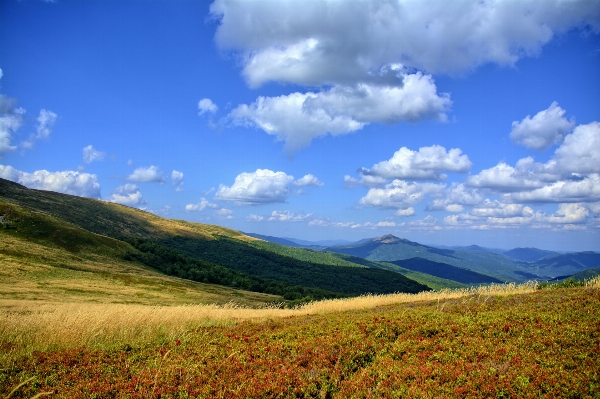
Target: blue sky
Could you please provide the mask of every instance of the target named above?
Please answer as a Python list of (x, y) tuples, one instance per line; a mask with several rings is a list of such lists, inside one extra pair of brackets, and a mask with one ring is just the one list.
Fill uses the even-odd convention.
[(502, 248), (531, 246), (557, 250), (600, 250), (600, 4), (595, 1), (311, 1), (65, 1), (11, 0), (0, 2), (0, 176), (34, 188), (52, 190), (126, 204), (171, 218), (222, 225), (246, 232), (312, 240), (333, 239), (356, 240), (390, 233), (427, 244), (478, 245)]

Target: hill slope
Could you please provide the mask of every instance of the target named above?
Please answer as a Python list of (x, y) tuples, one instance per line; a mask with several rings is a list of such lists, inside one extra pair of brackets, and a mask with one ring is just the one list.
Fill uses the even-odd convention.
[(5, 306), (17, 300), (30, 300), (52, 302), (90, 302), (133, 303), (150, 305), (168, 305), (202, 303), (224, 304), (232, 301), (247, 306), (256, 306), (275, 301), (281, 301), (283, 297), (233, 289), (219, 285), (199, 283), (165, 275), (140, 262), (125, 259), (126, 255), (136, 252), (133, 247), (121, 241), (89, 232), (64, 221), (42, 213), (30, 211), (0, 199), (0, 243), (0, 298)]

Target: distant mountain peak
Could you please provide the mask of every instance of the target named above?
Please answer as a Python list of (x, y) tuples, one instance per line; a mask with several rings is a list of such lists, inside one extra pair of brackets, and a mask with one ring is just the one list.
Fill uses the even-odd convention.
[(399, 242), (406, 241), (405, 239), (402, 239), (395, 236), (391, 234), (387, 234), (382, 236), (374, 238), (373, 241), (379, 242), (383, 244), (394, 244)]

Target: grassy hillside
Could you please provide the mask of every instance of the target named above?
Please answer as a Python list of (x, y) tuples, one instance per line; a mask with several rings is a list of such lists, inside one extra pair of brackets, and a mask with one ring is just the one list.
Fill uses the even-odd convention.
[[(85, 230), (134, 244), (143, 244), (144, 256), (133, 255), (129, 257), (171, 275), (203, 282), (224, 284), (232, 287), (283, 295), (288, 299), (315, 298), (326, 298), (338, 295), (354, 295), (364, 293), (416, 292), (430, 289), (402, 275), (379, 269), (364, 269), (361, 265), (324, 253), (301, 249), (293, 250), (246, 236), (236, 231), (220, 227), (162, 218), (142, 211), (119, 205), (46, 191), (32, 190), (0, 178), (0, 198), (34, 211), (51, 215)], [(282, 283), (278, 285), (262, 283), (258, 280), (276, 280)], [(210, 274), (199, 269), (213, 269)], [(303, 286), (294, 288), (291, 293), (286, 287)], [(142, 247), (137, 247), (137, 252), (142, 251)], [(169, 254), (174, 250), (178, 254)]]
[(237, 398), (314, 397), (336, 398), (359, 397), (399, 397), (592, 398), (600, 396), (597, 351), (599, 337), (597, 315), (600, 311), (600, 287), (597, 282), (586, 287), (541, 290), (514, 288), (363, 298), (317, 303), (295, 310), (257, 310), (199, 307), (152, 308), (135, 305), (93, 305), (88, 308), (66, 308), (41, 307), (24, 312), (0, 312), (0, 397), (11, 394), (11, 398), (29, 398), (50, 391), (58, 398), (122, 397), (135, 398), (194, 398), (217, 397)]
[(157, 240), (177, 235), (202, 239), (213, 239), (215, 235), (235, 238), (244, 241), (254, 241), (255, 239), (233, 230), (213, 225), (200, 224), (177, 220), (163, 218), (141, 210), (107, 202), (48, 191), (29, 189), (4, 179), (0, 179), (0, 198), (29, 209), (48, 214), (91, 232), (114, 238), (132, 237)]
[(12, 306), (20, 301), (79, 302), (100, 302), (172, 305), (177, 304), (210, 303), (227, 303), (231, 301), (248, 306), (256, 306), (275, 301), (281, 301), (283, 297), (237, 290), (217, 285), (203, 284), (167, 276), (139, 262), (125, 260), (125, 255), (136, 251), (128, 244), (108, 237), (97, 235), (45, 214), (30, 211), (0, 200), (0, 214), (2, 218), (0, 229), (0, 298), (3, 306)]
[(283, 281), (275, 281), (251, 275), (209, 262), (184, 256), (173, 250), (151, 241), (141, 241), (137, 239), (130, 239), (126, 242), (94, 234), (48, 215), (28, 211), (15, 205), (0, 200), (0, 213), (3, 217), (1, 233), (7, 239), (11, 237), (15, 239), (13, 249), (3, 251), (8, 255), (18, 258), (25, 255), (22, 247), (27, 247), (33, 243), (47, 247), (50, 255), (39, 261), (57, 267), (66, 267), (63, 262), (64, 254), (52, 250), (62, 249), (70, 253), (93, 260), (93, 256), (103, 255), (102, 262), (108, 266), (104, 272), (111, 274), (110, 264), (132, 263), (136, 265), (145, 266), (144, 270), (159, 271), (167, 275), (204, 283), (221, 285), (233, 288), (274, 295), (287, 300), (303, 300), (343, 297), (348, 295), (340, 292), (332, 292), (317, 288), (303, 287), (296, 284)]

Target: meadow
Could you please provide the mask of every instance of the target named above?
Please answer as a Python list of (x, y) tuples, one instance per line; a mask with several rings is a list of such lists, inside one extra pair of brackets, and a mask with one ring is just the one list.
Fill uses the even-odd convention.
[(533, 284), (501, 285), (414, 294), (368, 295), (355, 298), (318, 301), (289, 310), (272, 305), (251, 308), (232, 304), (151, 306), (139, 304), (73, 302), (63, 303), (3, 299), (0, 304), (0, 397), (21, 398), (48, 396), (59, 398), (187, 398), (308, 397), (331, 398), (421, 397), (592, 398), (600, 396), (599, 352), (600, 347), (600, 278), (579, 287), (565, 288)]

